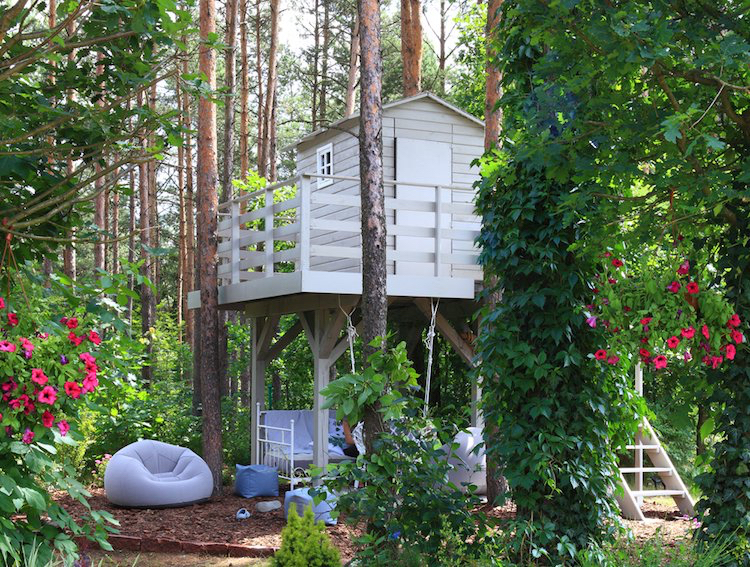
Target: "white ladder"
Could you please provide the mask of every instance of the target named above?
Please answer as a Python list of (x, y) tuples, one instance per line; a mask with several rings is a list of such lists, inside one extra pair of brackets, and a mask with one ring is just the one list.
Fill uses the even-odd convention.
[[(645, 517), (641, 509), (645, 498), (664, 496), (671, 496), (682, 514), (692, 517), (695, 515), (694, 508), (694, 502), (680, 476), (648, 420), (644, 418), (635, 439), (635, 443), (625, 448), (634, 451), (634, 467), (620, 467), (620, 482), (624, 493), (617, 495), (617, 500), (623, 515), (626, 519), (645, 521)], [(662, 490), (645, 490), (644, 485), (644, 474), (657, 473), (666, 488)], [(639, 363), (636, 367), (636, 390), (642, 394), (642, 369)], [(627, 479), (634, 475), (633, 489), (631, 489)], [(650, 460), (651, 466), (644, 464), (644, 455)]]

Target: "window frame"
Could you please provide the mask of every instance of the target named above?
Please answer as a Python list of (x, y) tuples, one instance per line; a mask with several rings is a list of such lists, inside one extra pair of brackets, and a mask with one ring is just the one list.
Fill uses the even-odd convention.
[[(333, 175), (333, 146), (330, 142), (322, 146), (321, 146), (316, 149), (316, 166), (315, 170), (318, 175)], [(322, 188), (333, 184), (334, 180), (329, 178), (317, 178), (317, 187)], [(325, 167), (321, 164), (321, 157), (327, 154), (330, 156), (329, 162)], [(328, 169), (328, 172), (323, 171), (326, 166)]]

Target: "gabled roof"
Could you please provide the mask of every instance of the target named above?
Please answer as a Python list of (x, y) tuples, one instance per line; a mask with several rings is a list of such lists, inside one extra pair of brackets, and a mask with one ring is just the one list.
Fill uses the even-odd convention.
[[(429, 92), (425, 92), (410, 97), (406, 97), (383, 105), (383, 111), (423, 99), (428, 99), (437, 103), (483, 128), (484, 128), (484, 122), (474, 116), (441, 98)], [(338, 120), (325, 127), (319, 129), (302, 137), (293, 144), (283, 150), (290, 149), (295, 146), (311, 141), (319, 135), (331, 129), (343, 129), (345, 124), (359, 119), (359, 111), (347, 117)]]

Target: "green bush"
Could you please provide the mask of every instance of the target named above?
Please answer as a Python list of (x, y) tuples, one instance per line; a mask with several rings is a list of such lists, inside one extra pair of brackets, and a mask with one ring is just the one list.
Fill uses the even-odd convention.
[(315, 524), (312, 506), (307, 507), (302, 518), (297, 515), (296, 506), (292, 506), (289, 511), (287, 526), (282, 531), (282, 544), (272, 561), (273, 567), (340, 567), (341, 563), (339, 552), (332, 544), (322, 523)]

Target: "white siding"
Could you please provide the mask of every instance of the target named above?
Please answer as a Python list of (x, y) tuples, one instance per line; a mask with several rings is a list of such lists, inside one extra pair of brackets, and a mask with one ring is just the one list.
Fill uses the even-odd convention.
[[(478, 169), (469, 164), (483, 153), (483, 127), (437, 102), (428, 98), (422, 98), (391, 108), (385, 109), (383, 119), (383, 151), (384, 179), (395, 179), (398, 174), (395, 170), (396, 138), (400, 137), (450, 143), (452, 147), (452, 184), (470, 187), (478, 177)], [(333, 170), (335, 175), (359, 177), (358, 121), (354, 120), (343, 124), (349, 131), (329, 130), (318, 134), (316, 138), (299, 144), (297, 155), (297, 173), (315, 173), (316, 148), (328, 143), (333, 143)], [(357, 209), (336, 205), (312, 205), (312, 217), (316, 219), (359, 221)], [(360, 234), (314, 230), (311, 239), (313, 245), (329, 244), (352, 247), (360, 245)], [(312, 270), (329, 271), (360, 271), (359, 260), (330, 258), (313, 258), (311, 264)], [(331, 194), (350, 195), (358, 194), (358, 182), (336, 181), (321, 190)], [(453, 215), (453, 228), (478, 230), (479, 224), (475, 218)], [(449, 251), (459, 253), (468, 251), (472, 246), (467, 242), (454, 242)], [(454, 276), (467, 277), (478, 274), (478, 268), (467, 271), (454, 270)], [(471, 194), (457, 194), (453, 201), (468, 201)], [(395, 193), (393, 185), (386, 185), (386, 196), (393, 197)], [(395, 238), (388, 236), (388, 249), (395, 247)], [(388, 223), (394, 223), (393, 213), (389, 213)], [(393, 273), (392, 262), (389, 266), (389, 273)], [(318, 190), (313, 181), (312, 192)], [(418, 178), (407, 181), (419, 182)]]

